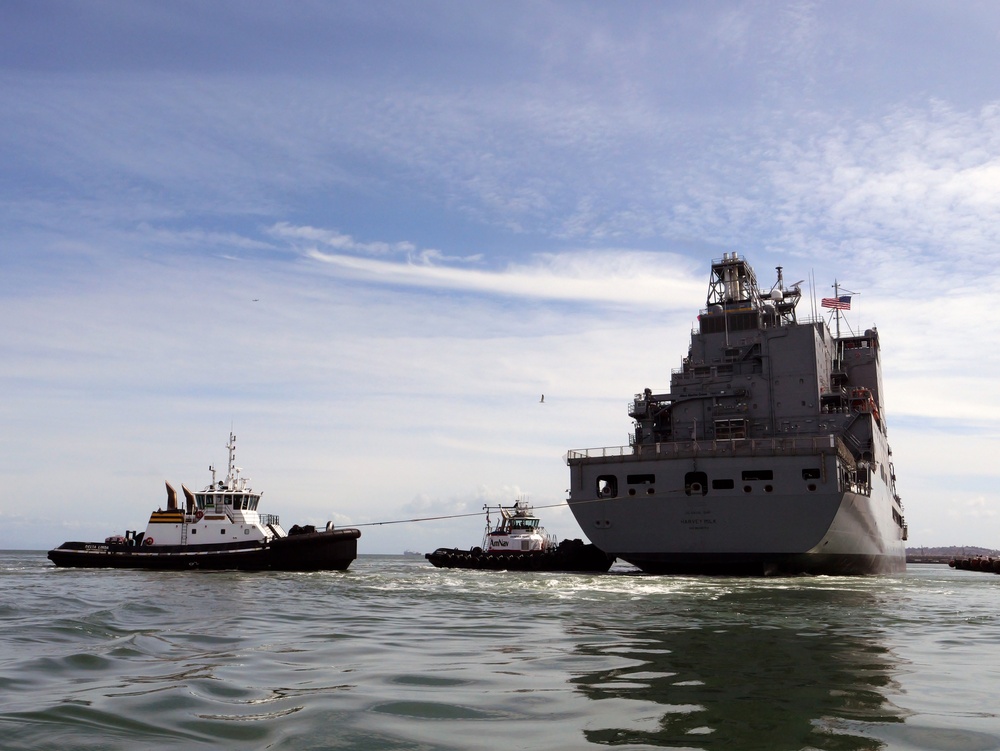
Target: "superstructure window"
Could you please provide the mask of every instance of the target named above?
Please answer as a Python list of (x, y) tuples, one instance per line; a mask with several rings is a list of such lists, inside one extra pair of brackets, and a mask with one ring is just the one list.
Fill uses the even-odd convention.
[(725, 490), (734, 489), (735, 485), (734, 480), (726, 478), (712, 480), (711, 486), (713, 490)]
[(746, 439), (747, 435), (747, 420), (740, 418), (735, 418), (731, 419), (716, 419), (714, 424), (715, 430), (715, 437), (719, 440)]
[(764, 480), (773, 480), (773, 470), (744, 470), (742, 473), (742, 477), (743, 481)]
[(616, 497), (618, 494), (617, 477), (613, 475), (606, 475), (597, 477), (597, 493), (598, 497), (607, 498)]
[(821, 479), (821, 472), (819, 468), (806, 468), (802, 470), (802, 476), (803, 480)]

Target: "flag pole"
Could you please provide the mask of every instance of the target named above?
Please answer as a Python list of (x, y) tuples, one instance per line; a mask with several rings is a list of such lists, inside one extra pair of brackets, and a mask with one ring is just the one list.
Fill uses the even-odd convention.
[[(840, 311), (839, 307), (835, 309), (836, 317), (836, 337), (839, 341), (840, 337)], [(835, 278), (834, 288), (835, 292), (834, 297), (835, 299), (839, 299), (839, 285), (837, 280)]]

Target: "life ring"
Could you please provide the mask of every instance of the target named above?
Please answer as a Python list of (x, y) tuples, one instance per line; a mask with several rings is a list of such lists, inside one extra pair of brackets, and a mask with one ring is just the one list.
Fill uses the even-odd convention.
[(204, 512), (200, 509), (195, 512), (195, 516), (196, 520), (200, 520), (204, 517)]
[(145, 545), (153, 545), (154, 543), (154, 538), (148, 536), (144, 538), (143, 543)]

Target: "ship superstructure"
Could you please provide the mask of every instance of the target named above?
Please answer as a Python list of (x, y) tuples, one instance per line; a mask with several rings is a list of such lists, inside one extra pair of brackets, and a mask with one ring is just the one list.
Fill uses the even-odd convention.
[(884, 417), (879, 337), (876, 328), (841, 336), (833, 334), (824, 319), (798, 320), (797, 309), (801, 294), (798, 283), (785, 287), (780, 266), (774, 287), (762, 293), (750, 264), (735, 252), (713, 262), (707, 298), (682, 366), (671, 374), (669, 393), (655, 393), (650, 387), (636, 395), (628, 410), (635, 427), (628, 446), (573, 450), (567, 456), (571, 477), (569, 504), (584, 531), (599, 548), (652, 573), (772, 574), (783, 573), (862, 574), (901, 571), (905, 566), (906, 528), (898, 495)]

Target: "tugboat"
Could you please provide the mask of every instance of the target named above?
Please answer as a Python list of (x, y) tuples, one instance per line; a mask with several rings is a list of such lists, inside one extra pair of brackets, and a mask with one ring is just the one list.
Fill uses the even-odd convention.
[(850, 309), (850, 298), (834, 284), (834, 296), (820, 303), (838, 317), (835, 335), (819, 315), (800, 321), (795, 310), (801, 296), (798, 282), (786, 288), (779, 265), (775, 285), (762, 291), (748, 262), (734, 251), (712, 262), (706, 308), (701, 312), (682, 366), (671, 373), (669, 393), (657, 393), (648, 388), (636, 395), (628, 411), (635, 424), (628, 446), (572, 450), (566, 455), (570, 473), (569, 505), (584, 532), (601, 548), (649, 573), (748, 575), (897, 573), (904, 570), (907, 532), (887, 438), (879, 332), (875, 329), (840, 335), (841, 312)]
[(231, 433), (227, 447), (229, 454), (228, 472), (225, 480), (217, 481), (215, 466), (209, 466), (213, 481), (203, 491), (194, 493), (182, 485), (186, 506), (180, 509), (175, 489), (166, 482), (167, 508), (153, 511), (144, 532), (132, 531), (106, 538), (104, 542), (68, 542), (48, 552), (48, 557), (56, 566), (95, 568), (136, 568), (170, 570), (204, 569), (213, 570), (266, 570), (299, 571), (346, 570), (357, 555), (357, 541), (361, 533), (355, 528), (335, 529), (331, 521), (320, 531), (312, 525), (294, 525), (286, 532), (280, 525), (278, 516), (259, 513), (257, 509), (261, 494), (254, 492), (235, 461), (236, 436)]
[(557, 541), (555, 536), (547, 534), (531, 507), (524, 500), (517, 500), (512, 507), (498, 506), (500, 518), (495, 528), (491, 528), (489, 506), (483, 508), (487, 513), (486, 528), (482, 547), (465, 550), (454, 548), (439, 548), (425, 556), (435, 567), (498, 570), (560, 572), (607, 572), (616, 559), (590, 544), (586, 544), (580, 539)]

